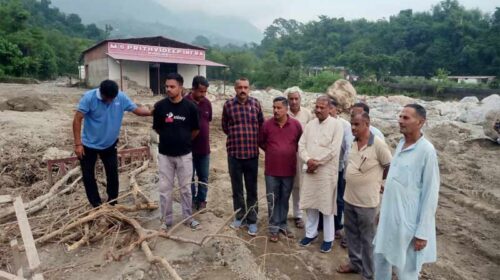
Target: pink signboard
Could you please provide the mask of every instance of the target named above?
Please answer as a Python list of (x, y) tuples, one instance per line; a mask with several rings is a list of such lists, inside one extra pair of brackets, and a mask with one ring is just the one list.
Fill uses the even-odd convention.
[(121, 54), (126, 55), (146, 57), (153, 58), (165, 58), (180, 59), (201, 60), (205, 60), (205, 51), (203, 50), (189, 49), (177, 48), (158, 46), (154, 46), (134, 44), (124, 43), (108, 42), (108, 54)]

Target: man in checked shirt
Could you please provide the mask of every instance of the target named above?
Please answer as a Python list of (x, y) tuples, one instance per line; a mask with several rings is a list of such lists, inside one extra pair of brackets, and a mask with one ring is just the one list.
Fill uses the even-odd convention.
[[(246, 224), (248, 225), (248, 234), (254, 237), (257, 233), (257, 215), (258, 211), (257, 198), (257, 184), (258, 162), (259, 151), (258, 144), (258, 139), (259, 131), (264, 121), (263, 115), (260, 104), (258, 100), (249, 96), (250, 90), (250, 84), (248, 78), (239, 78), (235, 83), (236, 96), (225, 103), (223, 108), (222, 123), (222, 127), (224, 132), (227, 136), (226, 146), (228, 155), (228, 167), (231, 180), (233, 199), (233, 206), (235, 211), (240, 209), (231, 225), (232, 229), (237, 229)], [(247, 196), (245, 202), (243, 187), (243, 178)]]

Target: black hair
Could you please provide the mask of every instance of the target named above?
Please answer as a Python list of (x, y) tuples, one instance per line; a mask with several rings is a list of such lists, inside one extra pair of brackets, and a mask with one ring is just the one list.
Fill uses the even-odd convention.
[(195, 76), (193, 79), (192, 83), (192, 87), (193, 89), (197, 89), (201, 86), (209, 87), (209, 84), (206, 78), (202, 76)]
[(279, 96), (273, 99), (273, 103), (277, 102), (281, 102), (285, 107), (288, 107), (288, 99), (282, 96)]
[(248, 81), (249, 83), (249, 79), (245, 77), (241, 77), (235, 80), (235, 84), (236, 84), (240, 81)]
[(410, 108), (414, 108), (417, 114), (418, 115), (424, 119), (426, 119), (426, 111), (424, 107), (418, 104), (414, 103), (412, 104), (408, 104), (403, 107), (407, 108), (406, 107)]
[(370, 122), (370, 117), (368, 113), (364, 111), (362, 113), (354, 114), (355, 113), (351, 114), (351, 119), (358, 115), (359, 115), (364, 119), (368, 121), (369, 124)]
[(101, 82), (99, 89), (101, 95), (107, 98), (115, 98), (118, 94), (119, 89), (117, 83), (111, 80), (105, 80)]
[(183, 78), (180, 74), (176, 73), (169, 73), (168, 75), (167, 73), (166, 80), (176, 80), (180, 86), (183, 86), (184, 79)]
[(363, 111), (369, 114), (370, 109), (368, 105), (365, 103), (360, 102), (356, 103), (352, 106), (355, 107), (363, 108)]
[(337, 107), (338, 105), (338, 103), (336, 99), (335, 98), (331, 98), (330, 103), (331, 106)]

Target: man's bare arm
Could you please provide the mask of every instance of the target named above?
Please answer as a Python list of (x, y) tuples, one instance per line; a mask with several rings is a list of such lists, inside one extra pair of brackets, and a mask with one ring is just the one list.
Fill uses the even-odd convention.
[(84, 114), (78, 111), (75, 114), (73, 122), (73, 126), (74, 144), (74, 151), (78, 158), (82, 158), (84, 154), (84, 150), (81, 138), (81, 132), (82, 122), (84, 118)]
[(153, 114), (153, 110), (146, 106), (139, 106), (141, 107), (137, 107), (134, 111), (132, 111), (135, 115), (140, 116), (152, 116)]

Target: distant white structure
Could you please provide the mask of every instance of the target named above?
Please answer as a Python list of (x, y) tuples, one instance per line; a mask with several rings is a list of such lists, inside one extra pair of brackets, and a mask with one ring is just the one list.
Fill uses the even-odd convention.
[(488, 83), (492, 82), (495, 78), (495, 76), (448, 76), (448, 80), (454, 81), (458, 83), (473, 84)]
[(85, 80), (86, 79), (85, 72), (85, 66), (81, 65), (82, 66), (78, 66), (79, 74), (79, 76), (78, 76), (81, 81)]

